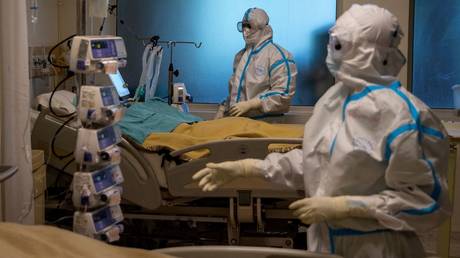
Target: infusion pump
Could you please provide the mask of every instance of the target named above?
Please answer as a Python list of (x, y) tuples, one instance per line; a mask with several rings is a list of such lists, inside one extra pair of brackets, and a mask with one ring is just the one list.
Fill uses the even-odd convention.
[(109, 74), (116, 73), (118, 68), (126, 66), (127, 60), (127, 54), (125, 45), (123, 40), (121, 37), (111, 36), (75, 36), (72, 42), (70, 64), (70, 70), (76, 73), (88, 73), (101, 72)]

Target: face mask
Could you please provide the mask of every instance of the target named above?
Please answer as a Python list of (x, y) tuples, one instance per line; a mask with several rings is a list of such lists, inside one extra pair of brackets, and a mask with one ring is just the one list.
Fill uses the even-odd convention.
[(398, 49), (394, 49), (387, 59), (388, 63), (387, 68), (387, 74), (394, 76), (397, 76), (402, 68), (405, 64), (406, 63), (406, 59), (403, 53)]
[(260, 39), (262, 32), (262, 30), (258, 30), (254, 29), (244, 28), (243, 31), (243, 37), (247, 45), (252, 46), (257, 44)]
[(339, 39), (338, 36), (333, 33), (331, 33), (329, 39), (329, 41), (327, 47), (328, 52), (326, 60), (326, 64), (331, 74), (335, 77), (336, 77), (337, 72), (340, 68), (341, 63), (345, 56), (350, 50), (351, 48), (351, 44), (346, 41), (342, 40)]
[(336, 77), (337, 72), (339, 69), (339, 64), (334, 60), (332, 51), (329, 45), (328, 46), (328, 53), (326, 59), (326, 64), (328, 68), (328, 69), (333, 76)]

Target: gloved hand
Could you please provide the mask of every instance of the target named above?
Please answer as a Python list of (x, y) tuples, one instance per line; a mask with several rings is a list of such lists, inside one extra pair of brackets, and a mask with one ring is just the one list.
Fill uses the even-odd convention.
[(203, 191), (212, 191), (216, 189), (220, 186), (229, 182), (239, 177), (262, 176), (262, 165), (261, 167), (262, 160), (252, 159), (242, 159), (244, 160), (221, 162), (223, 163), (210, 163), (206, 164), (206, 168), (203, 169), (194, 174), (192, 178), (195, 180), (200, 180), (199, 185)]
[(262, 103), (260, 99), (256, 97), (247, 101), (245, 101), (239, 102), (232, 106), (229, 111), (229, 115), (232, 116), (238, 117), (243, 115), (249, 111), (253, 109), (257, 109), (261, 107), (262, 105)]
[(214, 120), (220, 119), (224, 117), (225, 110), (225, 106), (222, 104), (221, 103), (218, 107), (218, 109), (214, 117)]
[(293, 215), (299, 218), (304, 224), (310, 224), (333, 220), (343, 219), (350, 217), (370, 218), (372, 217), (368, 207), (364, 203), (357, 200), (352, 200), (345, 196), (340, 196), (338, 197), (319, 197), (305, 198), (294, 202), (290, 204), (289, 209), (294, 210)]

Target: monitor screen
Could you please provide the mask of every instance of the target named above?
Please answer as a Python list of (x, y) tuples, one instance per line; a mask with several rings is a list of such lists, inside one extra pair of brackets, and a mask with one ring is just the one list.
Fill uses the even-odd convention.
[(110, 79), (115, 87), (117, 92), (120, 97), (120, 98), (129, 97), (130, 93), (130, 92), (125, 81), (124, 80), (118, 69), (117, 72), (114, 74), (109, 74)]
[(96, 41), (91, 41), (91, 46), (93, 57), (98, 59), (101, 58), (108, 58), (117, 57), (117, 52), (116, 48), (115, 41), (111, 40), (100, 40)]
[(97, 135), (100, 149), (103, 150), (112, 145), (117, 143), (117, 137), (114, 126), (109, 126), (105, 128), (98, 131)]

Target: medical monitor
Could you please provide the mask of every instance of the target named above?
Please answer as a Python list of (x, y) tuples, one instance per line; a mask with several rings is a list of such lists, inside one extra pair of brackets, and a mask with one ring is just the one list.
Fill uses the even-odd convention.
[(126, 82), (124, 80), (119, 70), (116, 70), (118, 71), (114, 74), (109, 74), (109, 77), (111, 81), (115, 87), (118, 94), (121, 100), (125, 100), (130, 97), (130, 92)]

